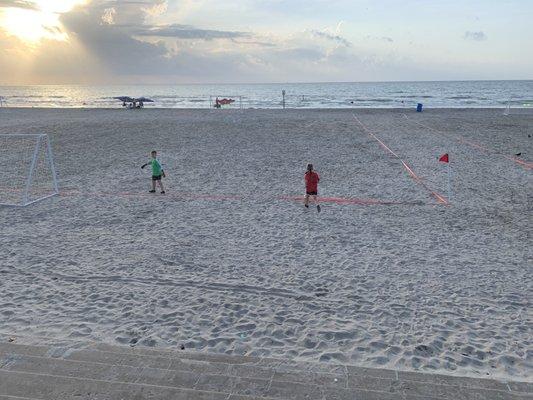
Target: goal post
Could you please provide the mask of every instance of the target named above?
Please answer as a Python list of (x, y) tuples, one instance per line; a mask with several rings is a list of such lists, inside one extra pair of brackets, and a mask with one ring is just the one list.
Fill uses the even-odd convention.
[(0, 134), (0, 206), (25, 206), (50, 197), (59, 194), (57, 179), (50, 140), (46, 134)]
[(213, 95), (209, 97), (209, 107), (212, 109), (243, 109), (242, 96), (240, 95)]

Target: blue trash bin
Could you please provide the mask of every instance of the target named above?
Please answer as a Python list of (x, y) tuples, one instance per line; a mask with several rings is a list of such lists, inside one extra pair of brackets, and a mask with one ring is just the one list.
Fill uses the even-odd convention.
[(418, 103), (417, 106), (417, 112), (422, 112), (423, 108), (423, 104), (422, 103)]

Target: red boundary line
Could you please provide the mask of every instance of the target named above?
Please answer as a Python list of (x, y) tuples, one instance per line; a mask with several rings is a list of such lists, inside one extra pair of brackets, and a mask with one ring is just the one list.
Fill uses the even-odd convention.
[(449, 203), (447, 199), (438, 193), (432, 190), (413, 170), (407, 163), (392, 150), (382, 141), (367, 128), (359, 119), (355, 114), (352, 114), (357, 123), (362, 127), (364, 131), (377, 141), (380, 145), (395, 157), (400, 160), (403, 166), (408, 172), (411, 177), (419, 184), (427, 190), (436, 198), (438, 203), (447, 205)]
[[(341, 205), (345, 204), (368, 205), (416, 205), (425, 204), (422, 202), (412, 202), (392, 201), (373, 199), (351, 198), (329, 197), (318, 197), (319, 202), (324, 203), (333, 203)], [(289, 200), (294, 201), (303, 202), (305, 196), (283, 196), (278, 199), (285, 200)]]
[(445, 136), (451, 137), (456, 140), (462, 143), (466, 144), (483, 152), (489, 154), (499, 155), (507, 159), (512, 161), (521, 166), (527, 169), (533, 169), (533, 163), (529, 162), (507, 155), (495, 152), (488, 148), (484, 146), (470, 141), (466, 139), (460, 135), (456, 134), (459, 137), (454, 137), (450, 134), (431, 127), (420, 122), (415, 120), (410, 119), (407, 115), (403, 114), (403, 115), (408, 121), (412, 121), (420, 126)]

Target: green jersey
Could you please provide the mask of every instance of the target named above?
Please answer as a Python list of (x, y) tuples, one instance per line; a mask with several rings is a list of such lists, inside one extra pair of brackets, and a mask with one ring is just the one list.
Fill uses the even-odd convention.
[(161, 176), (162, 174), (162, 167), (160, 163), (157, 159), (153, 159), (148, 162), (148, 163), (152, 168), (152, 175), (155, 176)]

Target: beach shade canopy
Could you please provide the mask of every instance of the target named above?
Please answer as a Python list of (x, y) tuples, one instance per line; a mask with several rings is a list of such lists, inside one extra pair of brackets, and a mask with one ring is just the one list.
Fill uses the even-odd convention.
[(136, 100), (128, 96), (120, 96), (118, 97), (114, 97), (113, 99), (119, 100), (123, 102), (132, 102)]
[(154, 102), (153, 100), (148, 98), (142, 97), (135, 99), (135, 101), (140, 102)]
[(217, 103), (223, 105), (227, 105), (235, 102), (235, 100), (234, 99), (224, 98), (222, 99), (217, 99)]

